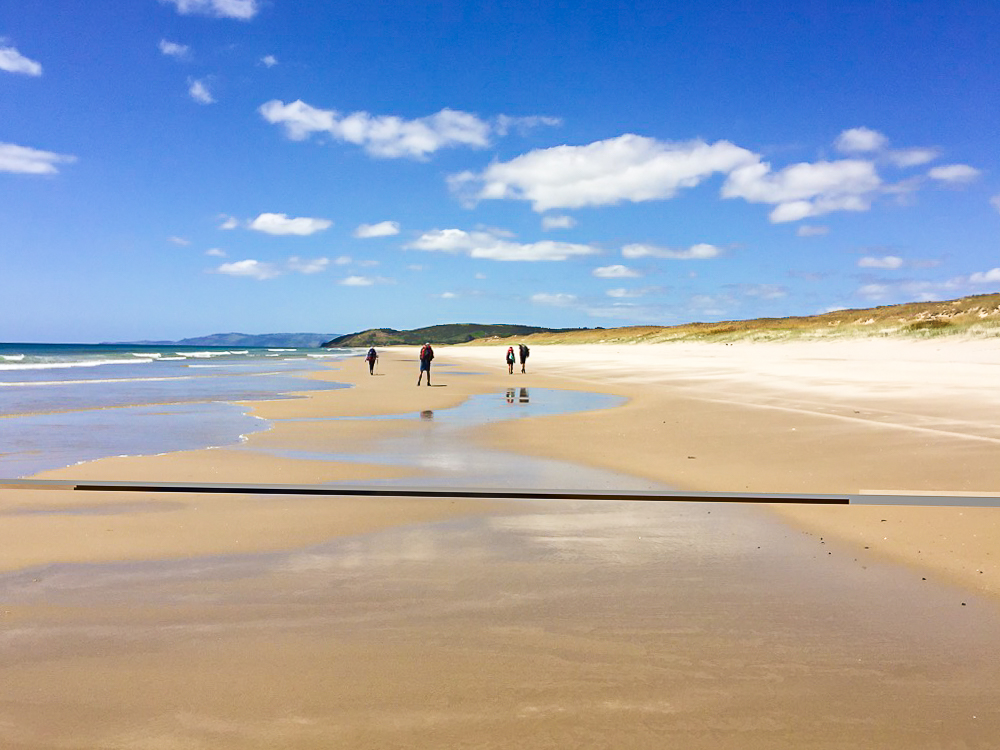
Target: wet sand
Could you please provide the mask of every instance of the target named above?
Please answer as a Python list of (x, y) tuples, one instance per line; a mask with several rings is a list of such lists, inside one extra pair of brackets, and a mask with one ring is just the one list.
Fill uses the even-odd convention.
[[(796, 529), (759, 506), (556, 502), (538, 503), (100, 493), (0, 490), (0, 695), (0, 746), (21, 750), (45, 748), (499, 747), (886, 748), (994, 747), (1000, 724), (994, 707), (1000, 695), (1000, 609), (997, 598), (970, 593), (997, 580), (995, 568), (972, 573), (998, 541), (993, 509), (795, 508)], [(942, 490), (962, 481), (961, 469), (906, 462), (907, 435), (921, 433), (928, 444), (991, 445), (991, 402), (966, 403), (977, 387), (972, 379), (951, 390), (943, 370), (936, 399), (914, 398), (916, 389), (878, 388), (879, 359), (864, 376), (854, 362), (848, 392), (832, 363), (783, 362), (790, 377), (776, 386), (749, 353), (630, 350), (631, 360), (558, 347), (534, 347), (527, 375), (505, 373), (501, 351), (440, 347), (437, 362), (482, 375), (454, 375), (437, 366), (434, 388), (399, 385), (416, 378), (415, 351), (386, 352), (373, 379), (357, 359), (320, 376), (359, 386), (251, 406), (276, 426), (235, 447), (140, 458), (112, 458), (44, 474), (44, 478), (302, 482), (430, 482), (435, 467), (368, 462), (390, 441), (410, 442), (436, 433), (413, 414), (440, 411), (507, 386), (599, 391), (629, 398), (627, 405), (584, 413), (490, 423), (473, 433), (482, 446), (621, 471), (684, 489), (838, 492), (885, 488)], [(965, 459), (983, 471), (965, 487), (996, 488), (986, 450)], [(366, 414), (387, 416), (373, 421), (292, 421)], [(918, 568), (891, 564), (920, 543)], [(338, 455), (334, 461), (293, 457), (297, 451)]]
[(900, 567), (855, 562), (851, 552), (782, 528), (749, 507), (563, 502), (340, 538), (296, 552), (188, 559), (172, 563), (56, 566), (0, 577), (5, 612), (0, 662), (0, 740), (5, 748), (442, 748), (686, 747), (718, 750), (752, 748), (989, 748), (999, 735), (1000, 663), (988, 657), (1000, 648), (1000, 613), (994, 603), (911, 575)]

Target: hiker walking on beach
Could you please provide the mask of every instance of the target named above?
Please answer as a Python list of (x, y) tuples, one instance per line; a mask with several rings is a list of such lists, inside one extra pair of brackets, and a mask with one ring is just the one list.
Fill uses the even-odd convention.
[(427, 374), (427, 386), (431, 386), (431, 362), (434, 357), (433, 350), (430, 343), (427, 343), (421, 348), (419, 357), (420, 361), (420, 372), (417, 385), (419, 386), (423, 377), (425, 370)]
[(521, 368), (521, 372), (523, 375), (526, 371), (525, 369), (526, 361), (529, 355), (529, 348), (523, 343), (519, 345), (519, 351)]
[(511, 347), (508, 348), (506, 355), (506, 361), (508, 365), (509, 373), (512, 374), (515, 361), (515, 357), (512, 345)]
[(377, 352), (374, 347), (373, 347), (368, 350), (368, 352), (366, 356), (366, 360), (369, 365), (370, 375), (373, 375), (376, 362), (378, 358)]

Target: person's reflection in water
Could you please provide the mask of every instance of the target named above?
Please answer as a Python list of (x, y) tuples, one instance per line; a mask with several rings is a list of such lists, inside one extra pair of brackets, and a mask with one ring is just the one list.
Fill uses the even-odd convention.
[(515, 399), (515, 388), (508, 388), (506, 392), (506, 402), (509, 404), (513, 404)]
[(433, 410), (424, 410), (420, 412), (420, 418), (423, 420), (432, 420), (434, 414)]
[(528, 388), (520, 388), (519, 401), (521, 403), (528, 403), (529, 401)]

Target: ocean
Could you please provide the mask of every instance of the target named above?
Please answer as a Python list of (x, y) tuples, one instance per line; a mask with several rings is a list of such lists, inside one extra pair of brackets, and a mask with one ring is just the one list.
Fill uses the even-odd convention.
[(0, 479), (25, 478), (35, 473), (108, 456), (145, 455), (239, 443), (245, 435), (268, 428), (267, 421), (249, 416), (247, 406), (232, 402), (282, 398), (291, 392), (340, 388), (346, 385), (307, 379), (309, 373), (324, 368), (324, 364), (358, 354), (355, 350), (307, 348), (234, 348), (163, 345), (108, 345), (0, 343)]

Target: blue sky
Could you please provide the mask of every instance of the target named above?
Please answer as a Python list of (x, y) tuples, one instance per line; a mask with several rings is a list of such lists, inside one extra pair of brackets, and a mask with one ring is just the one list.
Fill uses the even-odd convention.
[(500, 322), (555, 326), (616, 326), (791, 315), (995, 291), (1000, 287), (1000, 179), (998, 175), (1000, 6), (982, 2), (529, 2), (348, 3), (293, 0), (0, 0), (0, 341), (76, 341), (182, 338), (215, 332), (352, 331), (378, 326), (409, 328), (448, 322)]

